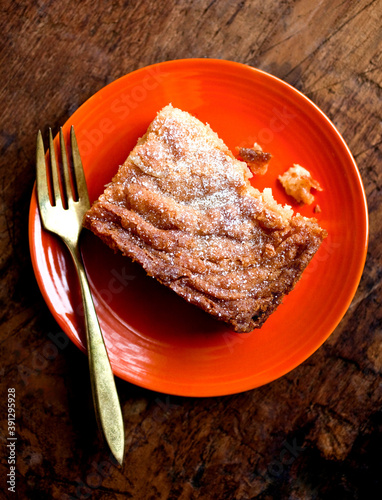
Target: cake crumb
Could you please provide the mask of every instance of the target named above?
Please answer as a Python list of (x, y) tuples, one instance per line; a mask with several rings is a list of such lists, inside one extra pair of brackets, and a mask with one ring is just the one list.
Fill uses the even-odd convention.
[(300, 165), (298, 164), (293, 164), (284, 174), (278, 177), (287, 194), (293, 197), (298, 203), (305, 204), (312, 204), (314, 200), (314, 195), (310, 192), (312, 188), (318, 191), (323, 191), (318, 181), (314, 180), (309, 171)]
[(255, 143), (252, 148), (242, 147), (237, 147), (239, 157), (247, 163), (250, 169), (253, 174), (257, 174), (264, 175), (267, 171), (269, 163), (272, 157), (271, 153), (263, 152), (262, 148), (259, 144)]
[(315, 205), (314, 209), (314, 213), (321, 213), (322, 211), (320, 205)]

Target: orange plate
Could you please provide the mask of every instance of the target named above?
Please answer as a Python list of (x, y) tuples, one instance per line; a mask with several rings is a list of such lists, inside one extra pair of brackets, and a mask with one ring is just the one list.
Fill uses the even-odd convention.
[[(368, 236), (368, 221), (366, 199), (359, 172), (348, 148), (333, 124), (312, 102), (294, 88), (269, 74), (238, 63), (208, 59), (188, 59), (161, 63), (138, 70), (121, 78), (102, 89), (80, 107), (63, 127), (65, 134), (74, 124), (85, 169), (91, 201), (96, 199), (160, 109), (169, 103), (189, 112), (210, 125), (234, 152), (236, 146), (251, 146), (256, 141), (273, 155), (268, 174), (251, 180), (258, 188), (271, 187), (278, 202), (290, 204), (304, 215), (314, 216), (313, 205), (300, 208), (285, 195), (276, 177), (296, 162), (306, 167), (325, 189), (315, 194), (322, 211), (316, 217), (329, 234), (297, 285), (261, 329), (248, 334), (236, 334), (146, 275), (141, 268), (126, 258), (115, 254), (88, 231), (84, 236), (82, 250), (99, 318), (115, 375), (132, 383), (160, 392), (188, 396), (217, 396), (245, 391), (265, 384), (285, 374), (305, 360), (326, 340), (344, 315), (355, 293), (364, 267)], [(35, 273), (44, 298), (60, 326), (77, 346), (86, 351), (79, 292), (73, 266), (67, 251), (56, 237), (42, 230), (34, 190), (31, 202), (29, 226), (31, 254)]]

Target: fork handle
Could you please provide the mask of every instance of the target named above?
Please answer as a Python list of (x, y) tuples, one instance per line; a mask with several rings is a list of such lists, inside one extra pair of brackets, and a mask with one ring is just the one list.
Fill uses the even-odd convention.
[(87, 342), (90, 377), (93, 398), (97, 420), (112, 453), (120, 465), (122, 465), (124, 450), (124, 426), (121, 408), (115, 383), (114, 377), (95, 309), (89, 285), (80, 252), (77, 245), (73, 248), (69, 248), (77, 268), (83, 302)]

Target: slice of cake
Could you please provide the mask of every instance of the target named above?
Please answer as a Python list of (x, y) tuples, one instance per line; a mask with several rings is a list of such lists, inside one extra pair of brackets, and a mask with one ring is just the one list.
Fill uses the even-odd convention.
[(245, 163), (236, 159), (216, 133), (193, 116), (170, 105), (162, 109), (141, 138), (104, 192), (85, 215), (84, 224), (113, 249), (140, 263), (148, 274), (190, 302), (230, 325), (236, 332), (247, 332), (260, 327), (281, 302), (284, 295), (291, 291), (326, 235), (315, 220), (295, 215), (290, 207), (283, 207), (274, 201), (270, 188), (260, 192), (251, 186), (249, 179), (252, 175)]

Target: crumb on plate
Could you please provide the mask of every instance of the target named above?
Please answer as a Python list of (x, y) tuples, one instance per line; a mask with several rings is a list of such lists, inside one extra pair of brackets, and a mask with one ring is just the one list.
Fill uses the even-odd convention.
[(263, 152), (262, 148), (259, 144), (255, 143), (252, 148), (242, 147), (237, 147), (238, 153), (240, 158), (245, 161), (253, 174), (257, 174), (264, 175), (267, 171), (269, 163), (273, 155), (267, 152)]
[(309, 171), (300, 165), (295, 164), (287, 170), (283, 175), (279, 176), (279, 179), (287, 194), (293, 197), (298, 203), (307, 204), (312, 204), (315, 198), (311, 191), (312, 188), (318, 191), (323, 191), (318, 181), (314, 180)]

